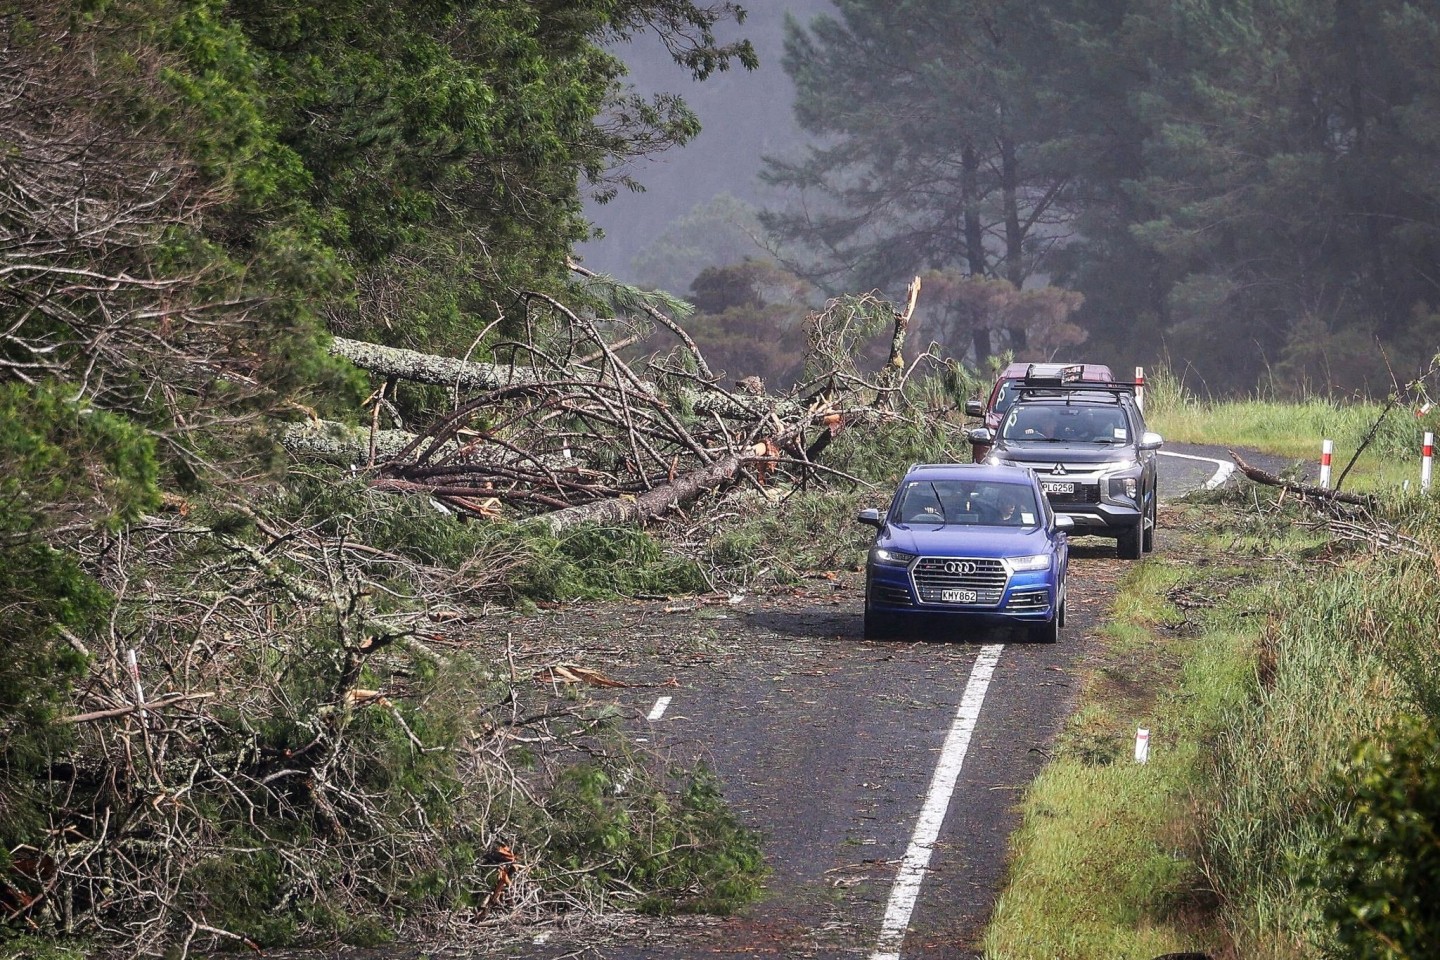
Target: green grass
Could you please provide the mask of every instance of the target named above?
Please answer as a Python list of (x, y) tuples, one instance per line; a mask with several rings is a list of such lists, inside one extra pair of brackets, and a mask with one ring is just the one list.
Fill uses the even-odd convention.
[(1353, 402), (1321, 397), (1287, 401), (1259, 397), (1209, 401), (1196, 398), (1164, 371), (1151, 376), (1146, 389), (1146, 413), (1149, 427), (1169, 441), (1252, 449), (1318, 466), (1324, 438), (1334, 441), (1333, 476), (1337, 480), (1378, 420), (1381, 426), (1345, 480), (1345, 490), (1385, 491), (1401, 487), (1406, 482), (1417, 485), (1423, 432), (1440, 433), (1440, 409), (1420, 418), (1403, 404), (1386, 409), (1384, 402)]
[[(1170, 508), (1161, 518), (1169, 534), (1164, 552), (1130, 568), (1120, 586), (1111, 624), (1084, 663), (1081, 703), (1058, 746), (1056, 758), (1029, 790), (1014, 845), (1011, 876), (986, 936), (987, 956), (1003, 960), (1149, 958), (1168, 951), (1201, 950), (1225, 959), (1296, 960), (1345, 955), (1359, 943), (1368, 956), (1421, 956), (1429, 949), (1393, 954), (1366, 923), (1352, 923), (1341, 951), (1333, 923), (1355, 915), (1325, 877), (1355, 856), (1344, 840), (1368, 835), (1353, 813), (1356, 746), (1390, 737), (1403, 713), (1433, 725), (1440, 719), (1440, 654), (1434, 641), (1440, 598), (1434, 584), (1440, 547), (1440, 500), (1413, 496), (1386, 499), (1370, 520), (1372, 536), (1332, 539), (1309, 507), (1265, 488), (1241, 488)], [(1133, 763), (1134, 730), (1151, 730), (1151, 763)], [(1382, 904), (1411, 893), (1424, 909), (1434, 891), (1376, 888)], [(1386, 785), (1369, 769), (1379, 792), (1405, 799), (1409, 781)]]
[[(1330, 774), (1360, 734), (1375, 727), (1401, 697), (1392, 671), (1357, 639), (1354, 627), (1378, 610), (1362, 601), (1374, 571), (1335, 561), (1330, 544), (1296, 513), (1243, 491), (1171, 509), (1162, 519), (1170, 534), (1166, 550), (1130, 568), (1120, 586), (1110, 623), (1084, 668), (1081, 702), (1057, 748), (1056, 758), (1032, 786), (1023, 805), (1023, 824), (1013, 841), (1012, 873), (986, 936), (987, 956), (999, 960), (1145, 960), (1182, 949), (1268, 960), (1319, 957), (1328, 941), (1316, 893), (1303, 880), (1333, 833), (1335, 800)], [(1151, 731), (1150, 763), (1135, 764), (1132, 746), (1139, 726)]]
[[(1203, 644), (1175, 627), (1183, 618), (1169, 598), (1229, 572), (1192, 566), (1185, 557), (1158, 554), (1149, 561), (1132, 566), (1123, 581), (1114, 619), (1084, 673), (1081, 708), (1070, 722), (1053, 761), (1031, 787), (1023, 807), (1023, 825), (1014, 838), (1012, 872), (985, 938), (986, 956), (998, 960), (1082, 960), (1086, 958), (1151, 958), (1164, 953), (1210, 946), (1215, 937), (1193, 918), (1206, 912), (1202, 878), (1187, 828), (1196, 773), (1189, 705), (1222, 697), (1241, 660), (1227, 648), (1209, 656), (1218, 662), (1199, 676), (1214, 690), (1177, 695), (1175, 682)], [(1151, 761), (1141, 766), (1132, 759), (1136, 732), (1142, 726), (1151, 732)]]

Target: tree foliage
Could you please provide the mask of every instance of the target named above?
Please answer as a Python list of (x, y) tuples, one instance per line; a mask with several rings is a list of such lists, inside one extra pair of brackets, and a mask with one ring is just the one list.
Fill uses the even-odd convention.
[[(651, 33), (697, 78), (755, 59), (748, 42), (720, 43), (715, 28), (744, 14), (735, 4), (666, 0), (378, 3), (265, 0), (104, 0), (59, 4), (18, 0), (0, 13), (0, 493), (0, 937), (19, 927), (96, 937), (97, 949), (185, 955), (194, 944), (307, 935), (374, 937), (382, 912), (477, 906), (490, 888), (485, 849), (496, 826), (461, 793), (514, 810), (508, 784), (483, 783), (489, 758), (457, 753), (484, 671), (421, 652), (399, 624), (423, 621), (436, 597), (459, 603), (509, 568), (425, 502), (394, 525), (411, 538), (462, 543), (441, 561), (408, 544), (365, 546), (366, 510), (288, 518), (269, 430), (279, 420), (357, 406), (360, 377), (327, 349), (330, 332), (357, 329), (433, 350), (530, 327), (519, 291), (562, 288), (569, 245), (588, 231), (579, 213), (581, 191), (625, 187), (617, 163), (691, 138), (698, 123), (678, 98), (635, 99), (606, 43)], [(611, 586), (696, 572), (648, 557), (649, 570), (604, 571)], [(555, 583), (586, 577), (588, 556), (555, 558)], [(691, 815), (683, 806), (658, 810), (657, 823)], [(713, 817), (676, 842), (727, 826)], [(393, 700), (366, 692), (387, 684)]]
[[(1264, 0), (1219, 4), (1201, 0), (1052, 0), (1023, 4), (976, 0), (955, 4), (845, 0), (836, 17), (792, 28), (786, 63), (800, 90), (796, 115), (822, 142), (803, 163), (772, 163), (771, 176), (805, 200), (769, 216), (773, 227), (808, 242), (824, 268), (883, 284), (922, 269), (957, 269), (973, 277), (1068, 286), (1086, 297), (1076, 319), (1089, 332), (1091, 348), (1142, 363), (1167, 353), (1215, 390), (1251, 387), (1386, 389), (1391, 370), (1433, 353), (1431, 318), (1440, 295), (1432, 269), (1440, 235), (1440, 198), (1431, 160), (1440, 128), (1434, 64), (1440, 46), (1440, 12), (1401, 0), (1306, 3)], [(977, 357), (1007, 343), (1024, 350), (1023, 329), (1000, 338), (976, 336), (969, 345)]]
[(747, 258), (730, 266), (704, 268), (691, 284), (691, 298), (697, 311), (688, 325), (693, 337), (717, 372), (722, 371), (732, 379), (754, 385), (748, 378), (759, 378), (761, 387), (776, 390), (788, 388), (799, 375), (807, 346), (805, 321), (813, 291), (809, 284), (770, 261)]
[[(837, 4), (840, 17), (819, 17), (807, 28), (791, 23), (784, 64), (797, 85), (796, 113), (802, 127), (822, 141), (801, 162), (770, 161), (767, 179), (797, 189), (801, 199), (785, 211), (771, 211), (766, 222), (783, 237), (802, 242), (819, 258), (809, 272), (854, 287), (894, 284), (927, 269), (960, 269), (975, 279), (1002, 277), (1018, 288), (1040, 268), (1064, 219), (1068, 173), (1045, 153), (1044, 113), (1032, 94), (1030, 60), (1043, 56), (1044, 13), (1031, 4), (994, 0), (909, 0), (900, 4), (851, 0)], [(990, 328), (973, 326), (970, 331), (978, 361), (991, 352)], [(1025, 328), (1017, 325), (998, 332), (1015, 347), (1025, 347)], [(961, 355), (973, 344), (951, 345)]]

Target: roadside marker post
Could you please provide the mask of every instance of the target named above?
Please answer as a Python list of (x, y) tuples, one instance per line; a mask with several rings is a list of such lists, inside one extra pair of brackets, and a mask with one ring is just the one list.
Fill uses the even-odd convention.
[(1433, 463), (1433, 453), (1434, 437), (1433, 432), (1425, 432), (1423, 440), (1420, 486), (1422, 492), (1428, 492), (1431, 486)]
[(1333, 452), (1333, 440), (1325, 439), (1322, 443), (1322, 450), (1320, 470), (1319, 487), (1328, 489), (1330, 485), (1332, 456)]
[(1137, 406), (1143, 415), (1144, 409), (1144, 376), (1143, 367), (1137, 366), (1135, 370), (1136, 394), (1136, 398)]
[(1148, 762), (1149, 744), (1149, 730), (1146, 728), (1138, 728), (1137, 733), (1135, 747), (1135, 762), (1143, 764)]

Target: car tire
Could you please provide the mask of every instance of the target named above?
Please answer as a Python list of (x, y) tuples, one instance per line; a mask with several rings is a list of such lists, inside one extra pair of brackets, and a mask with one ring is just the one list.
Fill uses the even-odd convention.
[(885, 615), (874, 612), (867, 608), (864, 612), (863, 636), (867, 640), (876, 640), (888, 638), (894, 634), (894, 625), (892, 619)]
[(1054, 644), (1060, 639), (1061, 627), (1063, 620), (1063, 604), (1048, 621), (1030, 626), (1030, 638), (1037, 643)]
[(1148, 512), (1148, 524), (1144, 526), (1142, 538), (1142, 552), (1147, 553), (1154, 552), (1154, 538), (1157, 521), (1158, 507), (1156, 494), (1152, 494), (1151, 502)]
[(1142, 517), (1132, 525), (1121, 530), (1117, 537), (1117, 552), (1120, 559), (1135, 560), (1142, 556), (1144, 522)]

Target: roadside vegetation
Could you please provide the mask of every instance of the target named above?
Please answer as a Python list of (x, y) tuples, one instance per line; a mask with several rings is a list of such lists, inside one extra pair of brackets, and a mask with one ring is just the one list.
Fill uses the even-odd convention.
[[(1242, 481), (1222, 491), (1194, 496), (1162, 513), (1163, 540), (1155, 555), (1126, 573), (1113, 619), (1084, 670), (1081, 707), (1024, 805), (1024, 825), (1015, 839), (1012, 875), (986, 939), (988, 955), (999, 960), (1124, 957), (1145, 960), (1168, 952), (1201, 951), (1217, 958), (1419, 957), (1430, 955), (1440, 916), (1427, 892), (1435, 881), (1437, 812), (1435, 752), (1440, 701), (1440, 659), (1435, 650), (1437, 510), (1434, 499), (1385, 488), (1374, 512), (1339, 510)], [(1270, 428), (1289, 436), (1307, 428), (1322, 404), (1270, 405)], [(1150, 730), (1149, 763), (1135, 763), (1134, 744), (1138, 728)], [(1240, 403), (1229, 422), (1246, 422), (1250, 405)]]
[(1256, 450), (1291, 459), (1304, 466), (1318, 465), (1323, 439), (1334, 441), (1333, 478), (1337, 481), (1356, 453), (1360, 453), (1342, 488), (1364, 491), (1417, 486), (1423, 432), (1440, 433), (1440, 407), (1431, 406), (1428, 389), (1434, 389), (1434, 368), (1412, 384), (1397, 384), (1392, 399), (1371, 399), (1364, 396), (1311, 395), (1300, 399), (1260, 392), (1244, 398), (1202, 399), (1170, 369), (1163, 367), (1147, 371), (1146, 408), (1151, 425), (1169, 441)]

